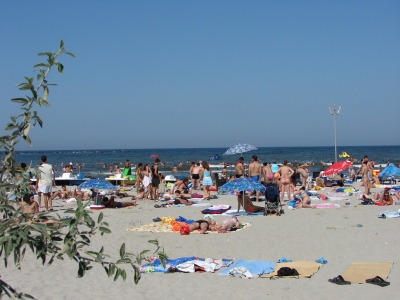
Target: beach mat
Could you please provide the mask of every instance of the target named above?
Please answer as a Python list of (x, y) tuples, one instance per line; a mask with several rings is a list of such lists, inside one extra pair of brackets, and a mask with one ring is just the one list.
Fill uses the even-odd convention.
[[(322, 265), (322, 264), (314, 262), (315, 261), (298, 261), (294, 262), (291, 262), (277, 263), (273, 272), (269, 274), (265, 274), (260, 277), (264, 278), (268, 278), (277, 277), (277, 273), (280, 268), (284, 267), (288, 267), (294, 269), (296, 269), (300, 275), (298, 276), (303, 277), (310, 278), (313, 274), (317, 272)], [(284, 278), (291, 278), (294, 276), (284, 276), (286, 277), (281, 277)]]
[(353, 284), (357, 284), (365, 283), (366, 279), (375, 278), (373, 277), (379, 276), (385, 280), (386, 280), (392, 268), (393, 264), (392, 262), (354, 262), (340, 275), (345, 279), (343, 280), (349, 281)]

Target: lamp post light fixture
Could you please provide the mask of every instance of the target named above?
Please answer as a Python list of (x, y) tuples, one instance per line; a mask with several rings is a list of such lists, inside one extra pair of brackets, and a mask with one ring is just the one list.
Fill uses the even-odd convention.
[(334, 116), (334, 137), (335, 155), (335, 162), (337, 162), (337, 152), (336, 135), (336, 115), (339, 115), (341, 107), (341, 106), (336, 107), (336, 105), (334, 105), (332, 109), (332, 107), (329, 107), (330, 114)]

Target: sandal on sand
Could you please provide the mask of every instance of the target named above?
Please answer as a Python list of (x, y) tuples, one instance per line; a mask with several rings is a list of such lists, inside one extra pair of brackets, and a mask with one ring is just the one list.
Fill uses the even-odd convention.
[(352, 283), (348, 281), (345, 281), (343, 277), (340, 275), (332, 279), (327, 280), (330, 281), (328, 282), (334, 283), (338, 285), (349, 285)]
[(156, 204), (153, 206), (156, 208), (161, 208), (163, 206)]
[(367, 279), (366, 282), (367, 283), (368, 283), (381, 286), (382, 287), (384, 287), (390, 285), (390, 282), (385, 281), (384, 279), (378, 276), (375, 277), (371, 279)]

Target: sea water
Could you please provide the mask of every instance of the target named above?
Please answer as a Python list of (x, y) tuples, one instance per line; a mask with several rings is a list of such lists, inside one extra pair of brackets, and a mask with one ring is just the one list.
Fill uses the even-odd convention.
[[(84, 163), (83, 171), (84, 177), (104, 178), (109, 176), (108, 165), (123, 165), (128, 158), (132, 165), (139, 163), (152, 165), (154, 162), (153, 154), (157, 154), (162, 162), (166, 165), (159, 170), (166, 175), (171, 174), (177, 176), (187, 176), (190, 168), (190, 162), (206, 161), (211, 164), (218, 164), (222, 162), (233, 164), (241, 155), (223, 155), (228, 148), (171, 148), (169, 149), (126, 149), (88, 150), (59, 150), (37, 151), (21, 151), (16, 154), (16, 163), (24, 162), (28, 165), (34, 166), (39, 164), (41, 155), (46, 155), (49, 163), (53, 164), (53, 169), (61, 170), (60, 164), (79, 163)], [(294, 163), (315, 163), (310, 167), (310, 171), (318, 171), (322, 166), (321, 161), (326, 162), (331, 162), (335, 160), (334, 155), (334, 147), (259, 147), (258, 149), (248, 152), (242, 154), (246, 163), (251, 162), (252, 155), (257, 155), (260, 163), (267, 162), (271, 163), (273, 162), (280, 163), (284, 160)], [(360, 161), (363, 156), (368, 154), (370, 160), (380, 163), (386, 164), (389, 160), (397, 166), (400, 164), (400, 146), (337, 146), (338, 161), (346, 159), (338, 156), (344, 151)], [(174, 165), (178, 167), (178, 173), (171, 172)], [(210, 160), (217, 155), (222, 159), (220, 160)], [(107, 165), (106, 169), (102, 168), (103, 164)], [(179, 168), (179, 163), (183, 164)], [(227, 173), (231, 173), (229, 169)]]

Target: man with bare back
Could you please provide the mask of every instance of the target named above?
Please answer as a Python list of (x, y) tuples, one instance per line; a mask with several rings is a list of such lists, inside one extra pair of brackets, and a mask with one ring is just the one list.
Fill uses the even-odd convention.
[(296, 173), (299, 173), (301, 177), (302, 183), (302, 187), (304, 187), (305, 189), (306, 185), (307, 175), (307, 171), (301, 167), (303, 166), (299, 164), (297, 166)]
[(236, 171), (235, 177), (238, 178), (243, 177), (244, 173), (244, 167), (243, 163), (244, 159), (243, 157), (240, 157), (236, 163), (235, 166), (235, 173)]
[(200, 188), (200, 179), (199, 181), (200, 176), (199, 174), (201, 169), (199, 161), (193, 165), (192, 166), (190, 172), (192, 180), (193, 188), (195, 190), (199, 188)]
[(279, 175), (280, 173), (281, 189), (281, 195), (280, 193), (281, 202), (283, 202), (284, 194), (286, 192), (288, 196), (289, 201), (290, 199), (290, 193), (291, 175), (295, 172), (291, 168), (287, 166), (287, 160), (285, 160), (284, 159), (283, 164), (278, 170)]
[[(261, 182), (262, 168), (260, 164), (258, 162), (258, 157), (255, 155), (252, 156), (252, 161), (249, 165), (249, 170), (248, 177), (257, 182)], [(259, 202), (259, 193), (257, 190), (256, 195), (256, 202)]]

